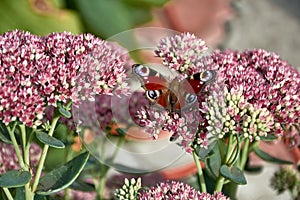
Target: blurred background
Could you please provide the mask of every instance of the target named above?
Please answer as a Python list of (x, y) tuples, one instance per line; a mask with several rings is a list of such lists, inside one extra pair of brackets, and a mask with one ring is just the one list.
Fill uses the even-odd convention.
[[(300, 0), (263, 0), (259, 1), (243, 0), (13, 0), (0, 0), (0, 34), (15, 29), (21, 29), (39, 35), (47, 35), (52, 32), (59, 32), (66, 31), (74, 33), (91, 33), (104, 39), (109, 38), (121, 32), (135, 28), (150, 27), (166, 28), (180, 32), (191, 32), (205, 40), (211, 49), (219, 48), (224, 49), (228, 48), (242, 50), (246, 49), (261, 48), (278, 53), (281, 57), (300, 70), (300, 38), (298, 34), (300, 30)], [(239, 199), (247, 200), (268, 199), (288, 199), (287, 193), (279, 196), (269, 188), (269, 179), (277, 168), (268, 164), (259, 176), (248, 174), (249, 185), (241, 187), (238, 194)]]
[(29, 31), (34, 34), (42, 35), (46, 35), (52, 32), (68, 31), (74, 33), (79, 33), (88, 32), (105, 39), (123, 31), (139, 27), (160, 27), (182, 32), (189, 31), (204, 39), (208, 44), (210, 48), (227, 48), (245, 50), (243, 49), (261, 48), (278, 53), (284, 59), (294, 66), (299, 67), (300, 57), (298, 52), (300, 48), (300, 40), (297, 34), (300, 32), (300, 0), (263, 0), (259, 1), (241, 0), (17, 0), (13, 1), (7, 0), (0, 0), (0, 33), (16, 29), (20, 29)]

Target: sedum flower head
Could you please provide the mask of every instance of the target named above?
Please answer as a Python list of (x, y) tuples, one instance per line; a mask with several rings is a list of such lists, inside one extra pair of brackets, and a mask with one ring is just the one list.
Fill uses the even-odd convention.
[(70, 33), (65, 32), (61, 33), (53, 33), (45, 37), (41, 37), (25, 32), (17, 30), (0, 35), (0, 81), (1, 85), (0, 92), (0, 118), (6, 125), (13, 121), (18, 120), (31, 127), (35, 127), (41, 124), (45, 109), (49, 105), (56, 106), (57, 102), (67, 103), (69, 100), (76, 104), (82, 98), (89, 98), (89, 95), (100, 94), (111, 94), (114, 89), (120, 94), (123, 90), (127, 93), (127, 86), (123, 83), (126, 77), (124, 67), (127, 61), (128, 56), (124, 56), (124, 51), (114, 45), (104, 41), (89, 34), (84, 34), (76, 36)]
[[(187, 152), (191, 153), (193, 145), (198, 145), (207, 148), (208, 142), (205, 133), (204, 135), (198, 134), (199, 120), (201, 117), (200, 113), (198, 109), (192, 109), (188, 111), (183, 112), (180, 114), (172, 112), (165, 110), (159, 110), (153, 107), (143, 107), (137, 111), (137, 121), (139, 125), (145, 127), (145, 131), (151, 135), (153, 139), (157, 139), (159, 134), (161, 130), (167, 130), (172, 134), (171, 139), (179, 139), (179, 145), (183, 147)], [(199, 138), (196, 141), (195, 138)]]
[(192, 199), (197, 200), (229, 200), (229, 198), (225, 196), (221, 193), (210, 194), (205, 192), (206, 193), (201, 193), (190, 186), (182, 182), (174, 181), (166, 181), (160, 183), (155, 186), (148, 189), (142, 190), (140, 191), (137, 199), (140, 200), (154, 200), (173, 199), (188, 200)]
[(119, 200), (136, 200), (138, 195), (138, 191), (140, 190), (142, 186), (141, 182), (141, 178), (136, 179), (132, 178), (133, 179), (129, 180), (126, 178), (125, 177), (125, 182), (121, 189), (116, 189), (115, 194), (114, 192), (115, 197)]
[(221, 138), (228, 133), (240, 134), (252, 140), (258, 140), (262, 136), (267, 136), (267, 134), (274, 134), (278, 136), (284, 135), (284, 130), (291, 126), (297, 126), (300, 121), (299, 115), (300, 107), (300, 73), (286, 62), (281, 60), (277, 54), (268, 52), (264, 50), (249, 50), (241, 52), (235, 51), (215, 52), (210, 56), (213, 61), (211, 65), (217, 68), (218, 72), (217, 84), (222, 86), (220, 90), (214, 92), (208, 100), (207, 109), (207, 117), (209, 124), (208, 130), (212, 133), (217, 135)]
[(204, 40), (197, 38), (194, 34), (188, 33), (182, 33), (182, 34), (164, 38), (160, 41), (155, 51), (156, 55), (163, 59), (163, 64), (168, 67), (176, 70), (180, 73), (187, 75), (191, 75), (199, 71), (200, 68), (203, 67), (203, 62), (202, 58), (206, 50), (208, 49), (206, 45)]

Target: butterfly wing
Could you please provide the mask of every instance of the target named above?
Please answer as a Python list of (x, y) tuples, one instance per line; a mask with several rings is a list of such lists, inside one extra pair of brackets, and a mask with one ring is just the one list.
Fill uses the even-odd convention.
[(168, 92), (168, 82), (166, 78), (161, 74), (155, 70), (145, 65), (140, 64), (136, 64), (132, 66), (133, 72), (135, 74), (136, 74), (140, 81), (142, 85), (142, 86), (146, 91), (146, 96), (149, 101), (153, 104), (158, 104), (163, 107), (166, 108), (168, 105), (167, 90)]
[(180, 107), (182, 109), (190, 108), (193, 104), (197, 102), (198, 98), (197, 99), (198, 94), (202, 92), (206, 85), (214, 80), (216, 76), (216, 72), (212, 70), (208, 70), (200, 73), (197, 73), (181, 81), (180, 86), (180, 90), (179, 99), (178, 103), (180, 103), (180, 106), (176, 104), (176, 108)]

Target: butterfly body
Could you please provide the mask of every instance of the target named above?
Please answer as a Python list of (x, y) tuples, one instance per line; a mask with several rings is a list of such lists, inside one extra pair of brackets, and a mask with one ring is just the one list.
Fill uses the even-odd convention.
[(158, 107), (158, 108), (165, 109), (172, 112), (179, 112), (183, 110), (187, 109), (193, 106), (197, 101), (197, 96), (204, 88), (207, 83), (213, 81), (216, 75), (215, 71), (211, 70), (195, 74), (185, 79), (181, 80), (175, 78), (170, 81), (165, 77), (161, 74), (155, 70), (145, 65), (135, 64), (133, 67), (133, 71), (137, 76), (141, 82), (142, 86), (145, 90), (146, 97), (150, 103)]

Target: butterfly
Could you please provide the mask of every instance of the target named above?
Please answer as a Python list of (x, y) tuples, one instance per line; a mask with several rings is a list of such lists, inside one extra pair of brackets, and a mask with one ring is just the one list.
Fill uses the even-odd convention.
[(160, 108), (165, 109), (171, 112), (179, 113), (182, 111), (190, 108), (198, 102), (198, 95), (202, 92), (206, 85), (214, 80), (216, 76), (216, 72), (213, 70), (209, 70), (202, 72), (194, 74), (182, 80), (175, 78), (170, 81), (160, 73), (153, 69), (148, 66), (141, 64), (134, 64), (132, 67), (133, 73), (137, 76), (141, 83), (141, 84), (145, 91), (146, 98), (149, 100), (150, 104), (155, 105)]

